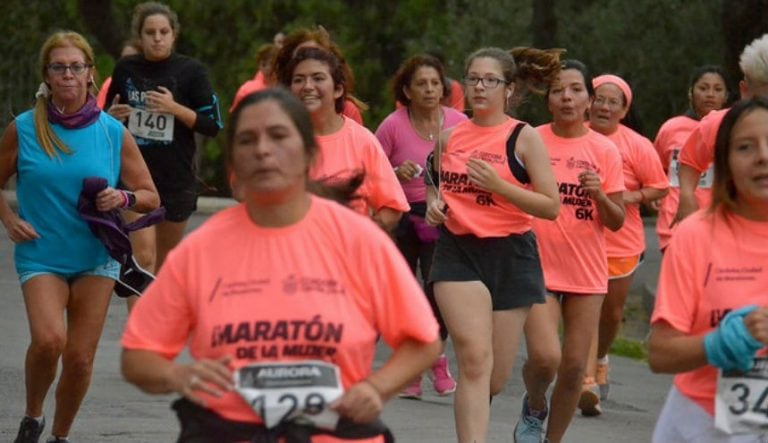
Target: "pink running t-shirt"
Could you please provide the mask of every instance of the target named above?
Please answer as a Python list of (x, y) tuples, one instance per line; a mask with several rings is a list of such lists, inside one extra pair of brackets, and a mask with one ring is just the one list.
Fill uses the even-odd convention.
[(478, 237), (503, 237), (513, 234), (524, 233), (531, 230), (531, 222), (532, 216), (526, 213), (502, 196), (479, 188), (469, 180), (467, 172), (467, 163), (470, 158), (479, 158), (493, 167), (502, 179), (517, 186), (524, 187), (513, 175), (508, 164), (506, 142), (514, 128), (520, 121), (508, 117), (503, 124), (487, 127), (479, 126), (470, 120), (456, 124), (447, 141), (440, 165), (440, 193), (448, 208), (446, 216), (445, 227), (451, 232), (458, 235), (472, 234)]
[[(664, 321), (679, 332), (692, 336), (698, 336), (713, 330), (729, 311), (751, 304), (768, 306), (768, 223), (748, 220), (736, 215), (719, 211), (714, 215), (707, 210), (700, 210), (681, 222), (665, 254), (662, 265), (651, 324)], [(715, 367), (707, 365), (698, 369), (676, 375), (673, 382), (681, 393), (704, 408), (709, 414), (714, 415), (714, 398), (716, 387), (717, 371)]]
[(549, 123), (536, 128), (546, 145), (559, 190), (561, 203), (559, 215), (554, 221), (534, 218), (533, 225), (539, 245), (546, 289), (550, 291), (578, 294), (603, 294), (607, 292), (608, 272), (604, 230), (595, 204), (580, 184), (578, 176), (585, 169), (593, 170), (600, 176), (603, 193), (610, 194), (624, 191), (624, 186), (621, 157), (617, 148), (608, 138), (590, 129), (585, 136), (574, 138), (563, 138), (554, 134)]
[[(432, 152), (439, 134), (435, 134), (435, 140), (427, 140), (418, 135), (411, 124), (407, 108), (403, 107), (396, 110), (384, 119), (375, 134), (389, 160), (392, 167), (396, 167), (409, 159), (424, 168), (427, 155)], [(400, 184), (409, 202), (426, 202), (426, 189), (423, 172), (421, 176), (415, 177), (411, 180)], [(451, 108), (442, 107), (443, 119), (443, 128), (450, 128), (467, 119), (465, 115)]]
[[(683, 146), (698, 126), (700, 122), (686, 115), (682, 115), (671, 118), (661, 126), (654, 142), (655, 148), (667, 175), (670, 186), (670, 193), (661, 200), (659, 212), (657, 218), (656, 229), (659, 240), (659, 246), (662, 251), (666, 248), (677, 226), (671, 226), (679, 204), (679, 181), (677, 176), (680, 153)], [(708, 206), (711, 199), (711, 189), (707, 188), (697, 187), (694, 195), (700, 208)]]
[[(618, 147), (622, 159), (624, 182), (627, 191), (634, 191), (648, 187), (663, 190), (669, 187), (667, 178), (652, 143), (646, 138), (626, 126), (619, 124), (616, 131), (607, 137)], [(625, 204), (625, 217), (623, 227), (618, 231), (605, 230), (606, 248), (608, 257), (628, 257), (640, 255), (645, 249), (645, 241), (643, 224), (640, 214), (639, 204)]]
[[(371, 221), (331, 201), (312, 196), (311, 208), (302, 220), (288, 227), (265, 228), (254, 225), (243, 204), (221, 211), (188, 236), (170, 253), (155, 282), (148, 288), (131, 313), (122, 340), (124, 348), (150, 350), (173, 360), (187, 345), (193, 359), (232, 357), (232, 367), (236, 369), (253, 362), (320, 360), (336, 364), (340, 370), (345, 389), (370, 375), (378, 337), (394, 348), (407, 339), (427, 344), (438, 339), (438, 326), (419, 284), (390, 238)], [(260, 422), (259, 418), (235, 392), (217, 398), (201, 394), (209, 408), (230, 420)], [(339, 441), (325, 437), (314, 437), (313, 442)]]
[(397, 178), (377, 138), (366, 128), (345, 117), (342, 128), (333, 134), (315, 136), (319, 144), (319, 150), (309, 174), (313, 180), (344, 180), (361, 171), (366, 172), (364, 181), (358, 192), (363, 199), (353, 201), (351, 205), (356, 211), (366, 215), (371, 215), (386, 207), (401, 212), (408, 212), (410, 207)]

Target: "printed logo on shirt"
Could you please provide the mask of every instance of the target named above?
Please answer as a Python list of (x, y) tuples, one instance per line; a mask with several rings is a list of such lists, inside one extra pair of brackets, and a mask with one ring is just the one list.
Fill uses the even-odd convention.
[(734, 268), (724, 267), (720, 268), (716, 267), (714, 270), (714, 278), (715, 282), (731, 282), (754, 281), (763, 273), (763, 266), (756, 266), (746, 267)]
[(443, 170), (440, 174), (440, 185), (443, 192), (459, 194), (476, 194), (475, 203), (481, 206), (494, 206), (496, 205), (491, 192), (484, 190), (471, 183), (467, 174), (447, 171)]
[(282, 290), (287, 295), (293, 295), (299, 292), (317, 292), (331, 294), (344, 294), (345, 291), (342, 285), (336, 280), (328, 278), (323, 278), (302, 276), (298, 276), (291, 273), (288, 277), (282, 280)]
[(558, 183), (558, 189), (561, 196), (561, 205), (576, 206), (575, 215), (577, 219), (582, 220), (590, 221), (594, 220), (595, 215), (594, 214), (593, 202), (587, 191), (579, 184), (567, 183)]
[(570, 157), (566, 162), (566, 166), (568, 169), (591, 170), (598, 174), (600, 173), (600, 168), (592, 162), (585, 160), (579, 159), (573, 158), (575, 157)]
[(309, 319), (262, 320), (250, 322), (226, 323), (213, 326), (211, 333), (211, 348), (229, 345), (238, 345), (235, 354), (238, 359), (257, 360), (261, 358), (272, 359), (286, 357), (314, 358), (327, 360), (335, 356), (338, 344), (342, 342), (344, 331), (344, 324), (324, 321), (319, 314)]
[(271, 283), (271, 279), (268, 278), (255, 280), (249, 280), (226, 282), (222, 283), (222, 279), (220, 277), (216, 282), (209, 298), (209, 302), (211, 302), (219, 295), (225, 297), (251, 295), (256, 294), (261, 294), (265, 287)]
[(501, 155), (478, 150), (475, 150), (470, 154), (469, 158), (476, 158), (492, 164), (507, 164), (507, 160), (505, 156)]

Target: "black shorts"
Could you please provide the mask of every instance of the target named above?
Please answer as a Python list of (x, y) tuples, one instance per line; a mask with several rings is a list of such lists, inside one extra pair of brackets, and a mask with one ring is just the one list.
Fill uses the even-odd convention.
[(197, 210), (197, 193), (195, 189), (185, 190), (174, 190), (170, 191), (158, 189), (159, 194), (162, 206), (166, 209), (165, 221), (174, 222), (184, 222)]
[(503, 237), (480, 238), (473, 235), (456, 235), (441, 226), (441, 233), (435, 249), (429, 283), (442, 282), (479, 281), (487, 287), (491, 295), (493, 311), (506, 310), (529, 306), (544, 302), (545, 290), (542, 269), (535, 236), (532, 231)]

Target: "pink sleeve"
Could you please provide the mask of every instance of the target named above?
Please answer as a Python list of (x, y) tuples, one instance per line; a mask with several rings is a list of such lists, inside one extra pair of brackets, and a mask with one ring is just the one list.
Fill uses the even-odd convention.
[(101, 87), (98, 92), (97, 99), (97, 105), (100, 109), (104, 109), (106, 105), (106, 100), (109, 88), (111, 84), (112, 77), (108, 77), (103, 83)]
[(170, 359), (176, 357), (187, 343), (193, 324), (194, 313), (187, 298), (190, 294), (189, 290), (183, 286), (183, 279), (178, 277), (186, 273), (180, 265), (185, 259), (183, 252), (178, 250), (171, 252), (154, 282), (149, 287), (136, 304), (132, 310), (122, 337), (122, 346), (127, 349), (137, 349), (154, 351)]
[[(364, 261), (359, 261), (361, 275), (365, 276), (363, 281), (372, 283), (368, 291), (371, 295), (376, 325), (386, 343), (393, 348), (397, 348), (402, 341), (409, 338), (424, 343), (429, 343), (438, 339), (438, 325), (421, 287), (393, 242), (380, 231), (373, 234), (381, 239), (376, 242), (365, 242), (360, 244), (360, 256), (368, 258)], [(372, 243), (378, 246), (371, 247)]]
[(465, 108), (465, 96), (461, 84), (455, 80), (451, 80), (451, 86), (450, 107), (451, 107), (461, 112), (463, 112)]
[(701, 293), (704, 275), (701, 269), (705, 267), (706, 254), (701, 249), (701, 239), (697, 232), (695, 224), (700, 221), (701, 214), (696, 214), (681, 223), (664, 254), (658, 284), (653, 314), (651, 318), (651, 324), (664, 320), (681, 333), (689, 333), (692, 328), (695, 314)]
[(606, 149), (605, 160), (605, 179), (603, 185), (603, 191), (607, 194), (624, 191), (625, 189), (623, 174), (623, 167), (621, 158), (617, 148), (613, 147), (613, 149)]
[(669, 182), (663, 168), (658, 156), (652, 144), (647, 139), (643, 138), (637, 147), (636, 153), (637, 157), (633, 163), (633, 167), (642, 187), (648, 187), (658, 189), (667, 189), (669, 186)]
[(703, 121), (693, 130), (681, 149), (678, 159), (679, 163), (687, 165), (702, 173), (707, 170), (714, 157), (714, 139), (710, 146), (706, 131), (705, 124)]
[(361, 125), (364, 125), (361, 113), (357, 106), (351, 100), (347, 99), (345, 102), (344, 108), (342, 114), (356, 122)]
[(369, 204), (376, 212), (385, 207), (390, 208), (402, 212), (407, 212), (410, 208), (402, 188), (384, 151), (375, 136), (370, 136), (371, 141), (369, 146), (359, 148), (367, 150), (366, 173), (368, 177), (370, 201)]
[(386, 118), (380, 125), (376, 130), (375, 135), (379, 142), (386, 156), (389, 158), (391, 157), (393, 148), (393, 135), (394, 126), (391, 122), (389, 118)]
[(668, 169), (669, 158), (666, 158), (665, 148), (668, 143), (666, 139), (669, 132), (665, 128), (665, 126), (662, 126), (659, 131), (653, 143), (656, 153), (661, 163), (664, 170)]

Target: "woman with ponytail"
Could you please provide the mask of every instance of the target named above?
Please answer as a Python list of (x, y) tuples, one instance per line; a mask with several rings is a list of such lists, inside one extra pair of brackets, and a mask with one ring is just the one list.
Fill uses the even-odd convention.
[[(96, 103), (93, 73), (94, 58), (92, 48), (81, 35), (73, 32), (57, 32), (47, 39), (40, 52), (40, 65), (43, 82), (38, 90), (34, 109), (21, 114), (7, 127), (0, 141), (0, 185), (4, 186), (12, 175), (17, 174), (18, 214), (14, 213), (0, 193), (0, 217), (9, 237), (15, 244), (15, 263), (25, 301), (31, 337), (25, 363), (26, 385), (26, 410), (15, 443), (37, 443), (44, 427), (43, 403), (61, 360), (62, 370), (56, 390), (56, 406), (50, 442), (65, 442), (90, 382), (94, 356), (104, 323), (111, 293), (120, 268), (78, 213), (78, 200), (85, 177), (103, 177), (109, 185), (97, 195), (94, 204), (102, 212), (126, 207), (142, 213), (156, 208), (160, 202), (146, 166), (132, 137), (119, 122), (100, 110)], [(129, 191), (115, 189), (119, 180)]]

